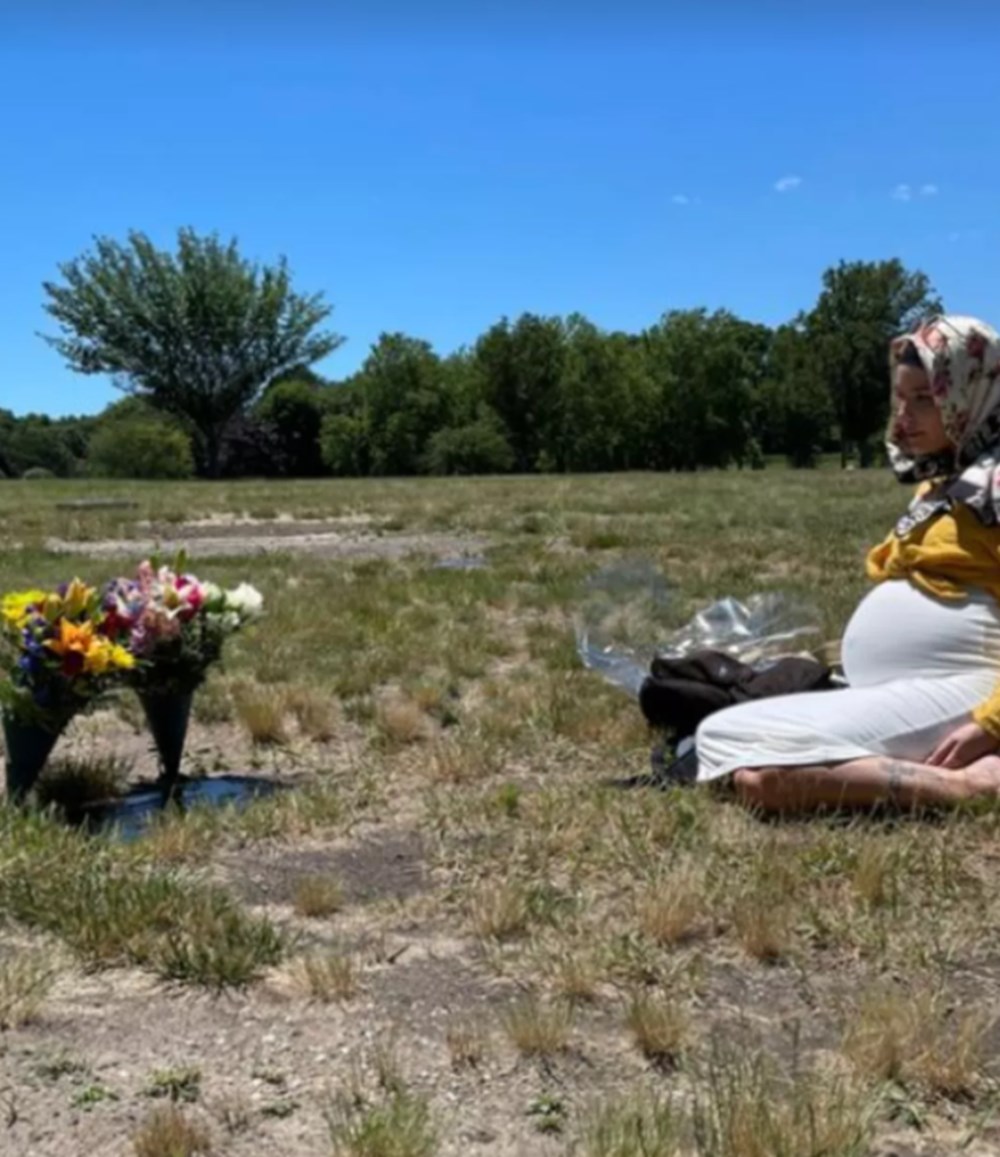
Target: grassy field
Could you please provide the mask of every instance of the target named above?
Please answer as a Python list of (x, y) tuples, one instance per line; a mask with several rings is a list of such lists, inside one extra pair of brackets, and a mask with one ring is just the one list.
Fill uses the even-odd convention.
[[(826, 638), (836, 638), (864, 588), (863, 551), (888, 528), (907, 496), (881, 472), (758, 473), (514, 479), (152, 485), (2, 482), (0, 589), (80, 576), (98, 582), (156, 542), (188, 541), (195, 570), (222, 583), (249, 579), (265, 593), (267, 617), (233, 644), (225, 666), (200, 694), (188, 750), (188, 772), (240, 771), (294, 786), (245, 810), (168, 815), (135, 844), (83, 836), (50, 815), (0, 809), (0, 1152), (37, 1157), (95, 1154), (178, 1157), (206, 1154), (374, 1157), (475, 1154), (601, 1157), (842, 1157), (865, 1154), (993, 1154), (1000, 1150), (997, 1005), (999, 904), (994, 884), (1000, 811), (982, 807), (945, 818), (766, 823), (705, 792), (616, 791), (608, 781), (647, 769), (650, 741), (635, 704), (578, 664), (572, 625), (586, 576), (617, 558), (643, 556), (660, 566), (672, 593), (668, 616), (677, 626), (712, 598), (778, 589), (809, 598), (822, 610)], [(75, 723), (54, 757), (47, 798), (116, 787), (155, 770), (135, 704), (125, 696)], [(96, 497), (134, 501), (130, 509), (67, 509), (65, 503)], [(480, 570), (435, 565), (461, 548), (488, 560)], [(54, 554), (56, 539), (81, 553)]]

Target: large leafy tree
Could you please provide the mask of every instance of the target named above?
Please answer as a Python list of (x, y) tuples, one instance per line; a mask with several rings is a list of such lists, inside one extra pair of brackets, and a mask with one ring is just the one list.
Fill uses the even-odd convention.
[(241, 257), (235, 241), (223, 242), (216, 235), (200, 236), (188, 228), (178, 233), (176, 254), (158, 249), (143, 233), (131, 232), (125, 244), (105, 237), (96, 238), (94, 249), (59, 267), (63, 283), (45, 282), (46, 310), (58, 323), (61, 334), (45, 337), (79, 373), (109, 373), (118, 385), (182, 419), (191, 431), (200, 472), (217, 477), (226, 431), (272, 379), (288, 371), (313, 364), (334, 350), (343, 339), (319, 328), (332, 311), (320, 294), (304, 296), (293, 292), (286, 261), (263, 268)]
[(756, 395), (765, 370), (769, 331), (722, 310), (709, 315), (704, 309), (672, 311), (642, 335), (649, 374), (658, 385), (660, 400), (658, 416), (659, 464), (665, 468), (690, 470), (700, 466), (721, 467), (751, 460), (754, 452), (752, 418), (756, 403)]
[(888, 414), (887, 347), (892, 336), (910, 329), (921, 317), (943, 311), (942, 303), (924, 272), (907, 270), (898, 259), (876, 262), (843, 262), (823, 273), (822, 290), (814, 308), (799, 320), (817, 370), (829, 394), (840, 433), (843, 459), (852, 444), (858, 448), (863, 464), (867, 464), (873, 439), (884, 429)]
[(276, 452), (271, 472), (293, 477), (313, 477), (324, 473), (320, 444), (320, 433), (324, 414), (322, 388), (311, 381), (286, 378), (270, 385), (255, 407), (255, 417), (269, 428)]
[(483, 399), (504, 425), (514, 457), (515, 470), (528, 473), (539, 468), (553, 468), (556, 464), (551, 448), (555, 432), (561, 381), (566, 355), (565, 326), (560, 318), (545, 318), (525, 313), (512, 325), (505, 319), (491, 327), (475, 344), (472, 356)]

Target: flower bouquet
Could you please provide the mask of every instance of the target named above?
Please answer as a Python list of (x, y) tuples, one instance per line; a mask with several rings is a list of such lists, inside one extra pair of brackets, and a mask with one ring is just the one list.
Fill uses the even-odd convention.
[(9, 797), (22, 798), (37, 779), (55, 743), (73, 716), (135, 667), (133, 656), (123, 643), (119, 626), (103, 609), (97, 590), (76, 579), (52, 592), (38, 589), (9, 593), (0, 600), (0, 646), (4, 669), (0, 675), (0, 705), (7, 749), (6, 777)]
[(117, 631), (121, 632), (135, 661), (127, 679), (138, 693), (160, 757), (164, 780), (175, 780), (179, 772), (193, 696), (212, 665), (220, 659), (225, 639), (261, 613), (263, 600), (259, 592), (246, 582), (229, 591), (184, 572), (185, 558), (181, 554), (172, 568), (147, 560), (139, 565), (134, 577), (115, 578), (105, 589), (102, 610)]

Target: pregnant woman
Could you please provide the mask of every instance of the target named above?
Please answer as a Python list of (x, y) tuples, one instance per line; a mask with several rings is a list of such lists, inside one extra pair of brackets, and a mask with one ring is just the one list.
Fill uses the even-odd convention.
[(909, 510), (867, 558), (867, 574), (877, 584), (856, 609), (842, 640), (842, 660), (849, 689), (776, 698), (729, 707), (705, 719), (696, 735), (699, 782), (731, 774), (740, 800), (765, 811), (804, 811), (826, 806), (867, 806), (887, 801), (902, 807), (950, 805), (979, 796), (1000, 795), (1000, 503), (1000, 335), (989, 325), (968, 317), (939, 316), (893, 342), (890, 349), (893, 401), (887, 448), (898, 480), (919, 484)]

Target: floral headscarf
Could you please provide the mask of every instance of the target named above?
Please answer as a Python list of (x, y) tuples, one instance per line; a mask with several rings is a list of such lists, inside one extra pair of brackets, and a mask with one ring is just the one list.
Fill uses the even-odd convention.
[(943, 314), (921, 323), (913, 333), (896, 338), (890, 346), (890, 361), (893, 372), (913, 346), (925, 370), (947, 434), (955, 448), (937, 454), (911, 457), (903, 447), (895, 417), (891, 420), (887, 438), (888, 454), (897, 478), (903, 482), (942, 479), (930, 492), (915, 500), (894, 529), (900, 538), (919, 524), (961, 503), (968, 505), (984, 525), (1000, 525), (1000, 335), (993, 327), (975, 318)]

